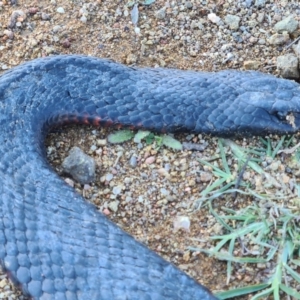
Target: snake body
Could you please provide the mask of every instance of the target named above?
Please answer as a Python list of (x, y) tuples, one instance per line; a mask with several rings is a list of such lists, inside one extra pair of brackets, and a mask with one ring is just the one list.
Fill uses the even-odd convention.
[(158, 131), (172, 131), (201, 132), (207, 134), (223, 136), (238, 136), (277, 133), (283, 134), (296, 132), (299, 128), (300, 90), (296, 83), (255, 72), (224, 71), (217, 73), (206, 73), (165, 69), (135, 69), (110, 61), (90, 57), (66, 55), (39, 59), (20, 65), (3, 74), (0, 78), (0, 262), (23, 291), (34, 299), (148, 299), (192, 299), (211, 300), (216, 299), (208, 290), (164, 260), (117, 227), (61, 180), (49, 166), (45, 158), (44, 139), (48, 131), (55, 126), (71, 123), (102, 125), (107, 124), (119, 124)]

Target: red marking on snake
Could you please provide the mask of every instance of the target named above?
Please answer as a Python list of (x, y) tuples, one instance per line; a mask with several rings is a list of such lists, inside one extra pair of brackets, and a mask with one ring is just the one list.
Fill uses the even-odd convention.
[(88, 119), (88, 115), (84, 115), (82, 121), (83, 124), (90, 125), (90, 123)]
[(94, 121), (92, 122), (94, 126), (100, 126), (101, 118), (100, 117), (96, 117), (92, 120)]

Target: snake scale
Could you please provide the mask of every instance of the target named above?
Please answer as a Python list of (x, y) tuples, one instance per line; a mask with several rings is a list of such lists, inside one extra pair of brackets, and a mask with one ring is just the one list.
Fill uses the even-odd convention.
[(6, 72), (0, 78), (0, 261), (15, 282), (20, 285), (24, 293), (35, 299), (100, 299), (115, 300), (193, 299), (210, 300), (217, 299), (205, 287), (199, 284), (128, 235), (111, 222), (58, 177), (48, 164), (45, 157), (44, 138), (51, 128), (70, 123), (101, 125), (114, 124), (167, 132), (197, 132), (218, 136), (231, 136), (262, 135), (270, 133), (288, 134), (296, 132), (299, 127), (300, 97), (299, 84), (257, 72), (222, 71), (217, 73), (209, 73), (168, 69), (132, 68), (106, 60), (77, 55), (64, 55), (44, 58), (25, 63)]

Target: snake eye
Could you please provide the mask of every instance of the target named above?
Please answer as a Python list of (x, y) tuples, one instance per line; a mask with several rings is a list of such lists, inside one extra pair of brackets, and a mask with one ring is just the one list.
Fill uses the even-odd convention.
[(277, 111), (275, 113), (274, 111), (274, 115), (281, 121), (286, 121), (286, 118), (288, 114), (287, 112)]

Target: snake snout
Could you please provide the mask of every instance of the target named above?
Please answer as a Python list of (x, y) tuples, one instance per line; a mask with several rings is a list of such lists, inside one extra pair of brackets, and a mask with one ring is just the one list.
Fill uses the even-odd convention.
[(300, 112), (288, 111), (281, 111), (283, 110), (279, 111), (272, 112), (273, 117), (275, 117), (277, 121), (279, 126), (287, 125), (287, 131), (290, 133), (298, 131), (300, 128)]
[(300, 111), (300, 99), (290, 98), (288, 102), (286, 99), (284, 99), (276, 100), (269, 108), (269, 112), (279, 123), (283, 123), (291, 125), (295, 128), (296, 127), (298, 128), (299, 119)]
[(289, 117), (292, 113), (288, 111), (276, 111), (271, 114), (274, 116), (281, 122), (287, 121), (288, 115)]

